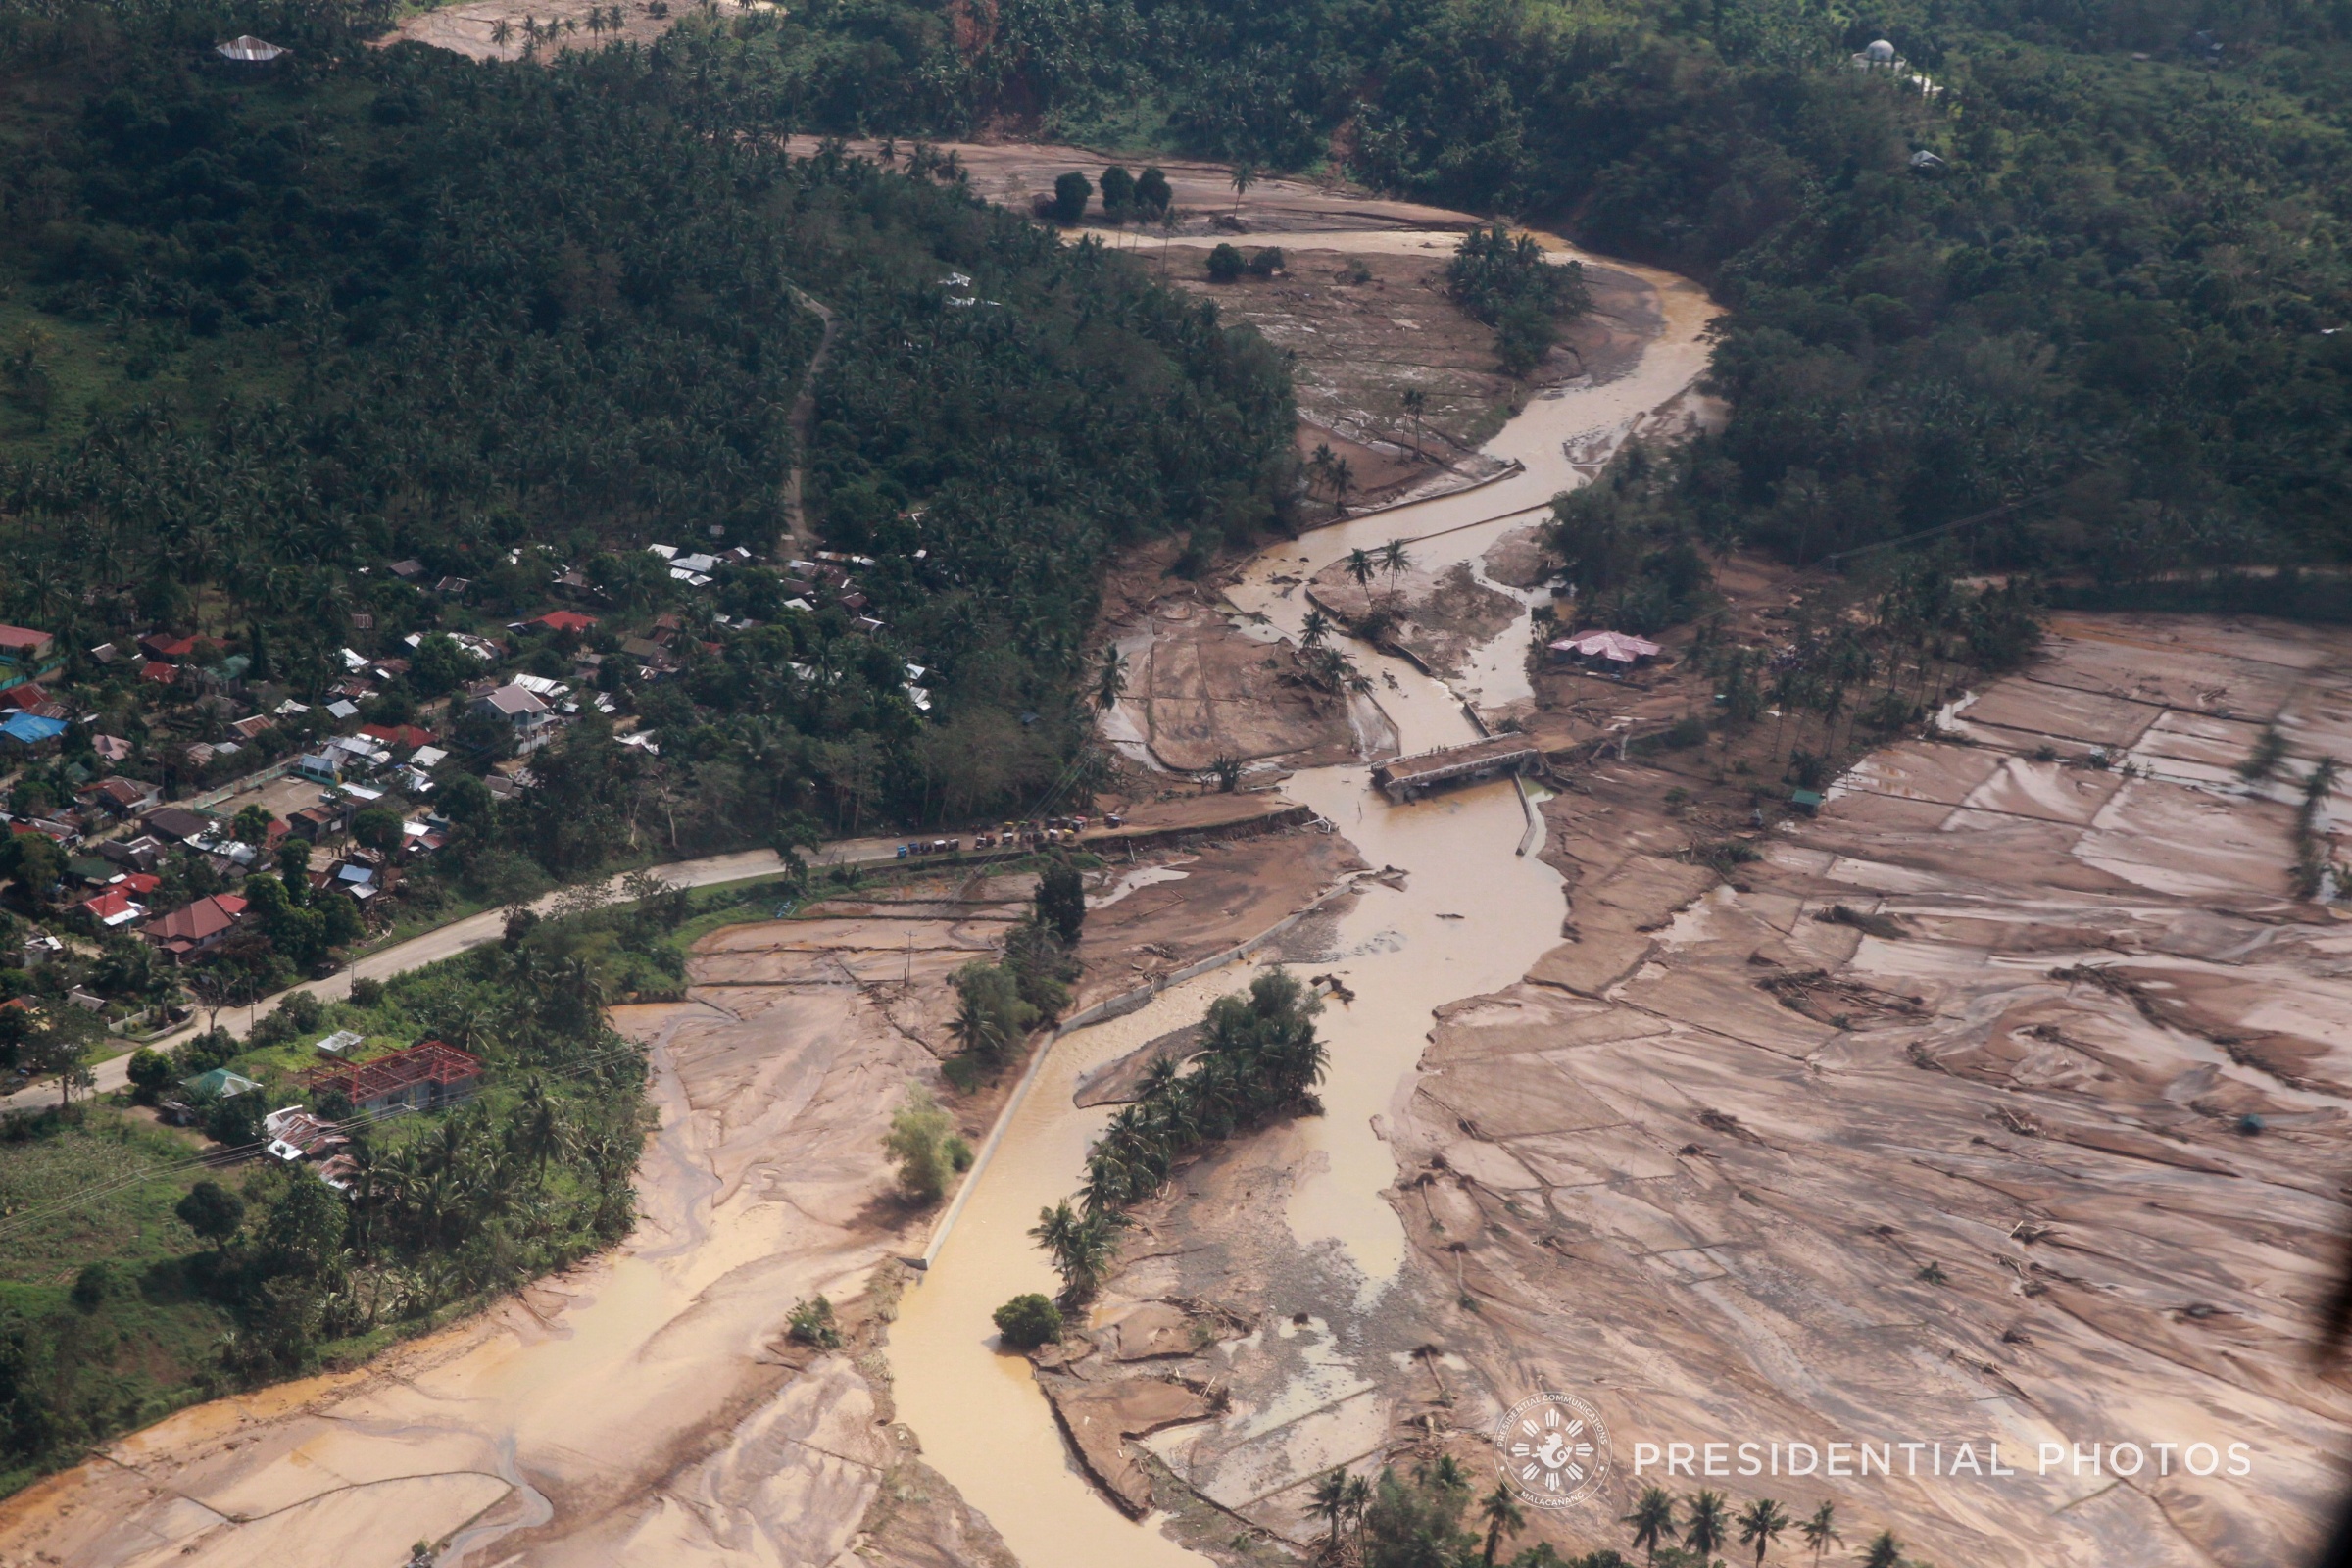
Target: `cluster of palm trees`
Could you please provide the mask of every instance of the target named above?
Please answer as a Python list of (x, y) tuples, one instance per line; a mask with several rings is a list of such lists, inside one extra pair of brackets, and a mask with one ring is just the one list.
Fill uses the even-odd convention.
[(1385, 574), (1388, 580), (1390, 596), (1396, 596), (1399, 575), (1413, 564), (1404, 540), (1393, 539), (1375, 552), (1359, 548), (1351, 550), (1345, 563), (1345, 568), (1349, 578), (1370, 597), (1370, 586), (1375, 576)]
[[(527, 14), (519, 26), (526, 40), (526, 53), (543, 41), (552, 43), (564, 36), (575, 35), (583, 25), (596, 38), (609, 31), (618, 34), (626, 28), (625, 8), (616, 4), (612, 6), (591, 5), (584, 22), (574, 18), (552, 19), (541, 24), (534, 15)], [(516, 26), (510, 19), (501, 18), (492, 26), (491, 37), (494, 44), (503, 51), (512, 40)]]
[(1344, 651), (1330, 641), (1336, 628), (1330, 616), (1319, 608), (1310, 608), (1301, 628), (1295, 677), (1312, 691), (1331, 697), (1369, 692), (1372, 682)]
[(1337, 509), (1345, 514), (1347, 499), (1354, 484), (1353, 470), (1348, 460), (1335, 454), (1328, 443), (1318, 443), (1308, 462), (1309, 488), (1327, 491)]
[(1328, 1054), (1312, 1024), (1321, 1003), (1291, 974), (1277, 967), (1256, 975), (1247, 993), (1218, 999), (1207, 1009), (1200, 1051), (1189, 1070), (1163, 1057), (1146, 1074), (1135, 1102), (1119, 1109), (1089, 1152), (1080, 1206), (1062, 1202), (1043, 1211), (1033, 1232), (1064, 1281), (1063, 1300), (1078, 1302), (1094, 1294), (1114, 1258), (1125, 1208), (1161, 1191), (1177, 1161), (1190, 1152), (1270, 1119), (1320, 1109), (1312, 1090), (1324, 1074)]
[[(1758, 1568), (1788, 1530), (1794, 1528), (1817, 1564), (1834, 1544), (1842, 1544), (1834, 1503), (1825, 1500), (1802, 1522), (1793, 1521), (1777, 1499), (1760, 1496), (1735, 1515), (1724, 1494), (1704, 1489), (1686, 1498), (1690, 1512), (1684, 1518), (1677, 1497), (1665, 1488), (1645, 1487), (1623, 1522), (1632, 1528), (1632, 1545), (1644, 1552), (1646, 1561), (1705, 1568), (1731, 1544), (1735, 1528), (1739, 1544), (1752, 1550)], [(1863, 1568), (1902, 1568), (1901, 1544), (1890, 1531), (1882, 1531), (1868, 1542), (1858, 1555)]]
[[(1792, 645), (1780, 655), (1713, 641), (1705, 622), (1695, 649), (1724, 699), (1725, 716), (1739, 723), (1757, 717), (1767, 694), (1778, 710), (1771, 754), (1777, 762), (1786, 744), (1796, 744), (1808, 767), (1818, 768), (1851, 745), (1856, 721), (1886, 730), (1901, 726), (1937, 702), (1960, 670), (2009, 668), (2030, 654), (2039, 635), (2033, 600), (2023, 588), (1996, 587), (1970, 594), (1936, 563), (1923, 562), (1901, 571), (1872, 605), (1869, 619), (1838, 618), (1823, 629), (1800, 620)], [(1810, 745), (1805, 745), (1805, 713), (1820, 723)], [(1791, 717), (1799, 718), (1793, 740), (1789, 731)]]
[(1317, 1478), (1311, 1493), (1311, 1512), (1325, 1520), (1329, 1527), (1324, 1555), (1336, 1559), (1339, 1555), (1344, 1531), (1360, 1531), (1365, 1513), (1372, 1499), (1372, 1489), (1368, 1478), (1350, 1474), (1344, 1468), (1336, 1468)]

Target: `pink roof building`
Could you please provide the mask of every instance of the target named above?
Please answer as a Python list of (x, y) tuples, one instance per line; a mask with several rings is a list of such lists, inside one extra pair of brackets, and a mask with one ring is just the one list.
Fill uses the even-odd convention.
[(1585, 658), (1596, 658), (1618, 662), (1633, 663), (1642, 659), (1655, 657), (1663, 651), (1661, 645), (1631, 634), (1603, 630), (1586, 632), (1552, 642), (1548, 646), (1551, 652)]

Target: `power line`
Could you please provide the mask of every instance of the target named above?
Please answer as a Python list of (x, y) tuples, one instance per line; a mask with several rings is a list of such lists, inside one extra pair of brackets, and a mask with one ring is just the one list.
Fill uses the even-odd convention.
[(1998, 517), (2060, 494), (2073, 486), (2071, 480), (2065, 483), (1974, 514), (1890, 539), (1825, 554), (1815, 559), (1814, 565), (1906, 544)]

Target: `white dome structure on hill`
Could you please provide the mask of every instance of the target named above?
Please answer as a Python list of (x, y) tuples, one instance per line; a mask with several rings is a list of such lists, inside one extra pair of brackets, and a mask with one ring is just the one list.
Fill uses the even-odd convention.
[(256, 64), (269, 64), (291, 51), (251, 35), (241, 35), (235, 39), (216, 45), (216, 52), (224, 59), (241, 63)]

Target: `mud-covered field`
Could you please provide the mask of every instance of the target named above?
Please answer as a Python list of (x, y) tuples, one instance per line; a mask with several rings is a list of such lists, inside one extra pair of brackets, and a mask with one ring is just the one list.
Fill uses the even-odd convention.
[[(601, 0), (460, 0), (454, 3), (416, 12), (405, 18), (384, 41), (416, 41), (478, 59), (522, 59), (528, 53), (541, 58), (567, 50), (599, 48), (617, 39), (645, 45), (660, 37), (690, 8), (688, 0), (627, 0), (610, 7)], [(537, 40), (525, 31), (526, 25), (540, 30)], [(616, 18), (616, 25), (603, 25), (605, 18)], [(588, 25), (592, 13), (599, 19), (598, 27)]]
[[(1303, 457), (1324, 445), (1350, 464), (1350, 506), (1387, 504), (1406, 495), (1434, 494), (1503, 471), (1479, 450), (1529, 398), (1557, 385), (1610, 380), (1630, 368), (1660, 324), (1653, 290), (1633, 274), (1597, 265), (1585, 269), (1593, 309), (1566, 322), (1559, 345), (1523, 380), (1497, 368), (1492, 329), (1457, 308), (1445, 292), (1445, 266), (1452, 251), (1448, 236), (1423, 239), (1421, 254), (1287, 249), (1283, 273), (1218, 284), (1206, 279), (1200, 243), (1171, 247), (1170, 277), (1217, 306), (1222, 318), (1248, 323), (1293, 357)], [(1408, 390), (1425, 400), (1418, 418), (1403, 403)]]
[[(1031, 895), (1032, 877), (944, 877), (834, 899), (794, 919), (724, 926), (696, 945), (686, 1003), (614, 1008), (615, 1026), (653, 1046), (659, 1123), (639, 1178), (644, 1220), (615, 1254), (536, 1286), (483, 1317), (389, 1353), (371, 1368), (203, 1405), (110, 1446), (104, 1459), (21, 1494), (0, 1512), (0, 1562), (247, 1564), (269, 1560), (391, 1562), (419, 1539), (439, 1547), (439, 1563), (826, 1562), (857, 1542), (870, 1561), (910, 1565), (999, 1562), (996, 1533), (919, 1461), (915, 1437), (897, 1421), (880, 1339), (904, 1272), (889, 1259), (920, 1250), (937, 1215), (898, 1200), (880, 1141), (910, 1084), (940, 1085), (956, 966), (994, 954)], [(1200, 829), (1196, 848), (1123, 861), (1099, 875), (1085, 942), (1086, 1003), (1250, 938), (1304, 906), (1351, 865), (1345, 841), (1309, 830), (1221, 841), (1217, 817), (1251, 817), (1257, 802), (1207, 796), (1153, 819)], [(847, 1348), (815, 1355), (785, 1336), (794, 1302), (822, 1293), (843, 1306)], [(1010, 1089), (1011, 1074), (952, 1105), (976, 1140)]]
[[(1618, 1469), (1597, 1497), (1535, 1521), (1563, 1549), (1626, 1544), (1619, 1518), (1642, 1484), (1777, 1497), (1799, 1518), (1831, 1500), (1850, 1544), (1887, 1527), (1930, 1562), (2278, 1564), (2309, 1553), (2332, 1500), (2352, 1399), (2310, 1366), (2317, 1307), (2339, 1256), (2351, 1062), (2342, 920), (2288, 894), (2298, 782), (2318, 755), (2352, 756), (2352, 638), (2296, 629), (2166, 618), (2065, 618), (2041, 662), (1965, 703), (1949, 739), (1907, 740), (1876, 754), (1727, 878), (1685, 855), (1692, 827), (1662, 803), (1672, 774), (1605, 760), (1544, 805), (1548, 858), (1570, 878), (1563, 940), (1519, 985), (1446, 1007), (1390, 1124), (1411, 1265), (1368, 1302), (1340, 1257), (1298, 1248), (1278, 1217), (1298, 1175), (1297, 1129), (1278, 1130), (1198, 1165), (1150, 1220), (1153, 1255), (1123, 1277), (1092, 1352), (1052, 1375), (1070, 1384), (1171, 1378), (1229, 1399), (1145, 1441), (1201, 1494), (1296, 1544), (1317, 1534), (1304, 1492), (1314, 1473), (1452, 1451), (1477, 1477), (1493, 1473), (1487, 1431), (1502, 1406), (1539, 1389), (1582, 1394), (1609, 1422)], [(1895, 1475), (1740, 1478), (1636, 1473), (1637, 1444), (1894, 1443)], [(2291, 744), (2277, 781), (2248, 789), (2233, 768), (2273, 719)], [(2224, 1456), (2219, 1473), (2190, 1473), (2195, 1443)], [(1935, 1475), (1968, 1444), (1975, 1470)], [(1992, 1442), (2015, 1477), (1984, 1473)]]

